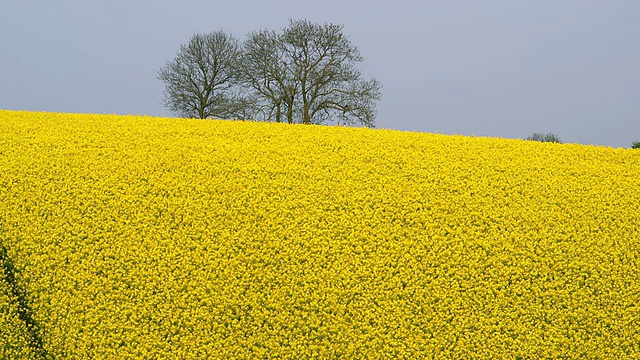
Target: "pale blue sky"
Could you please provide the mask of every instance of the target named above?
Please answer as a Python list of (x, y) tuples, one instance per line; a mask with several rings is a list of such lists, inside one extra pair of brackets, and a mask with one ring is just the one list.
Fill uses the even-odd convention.
[(640, 0), (400, 0), (396, 1), (334, 0), (321, 1), (301, 0), (258, 1), (78, 0), (43, 1), (15, 0), (0, 3), (0, 108), (72, 112), (171, 115), (161, 104), (163, 85), (156, 77), (157, 72), (195, 32), (225, 30), (242, 40), (248, 32), (265, 28), (278, 30), (286, 26), (289, 18), (344, 24), (344, 31), (365, 57), (362, 67), (367, 77), (376, 77), (383, 85), (383, 98), (378, 107), (377, 127), (470, 135), (523, 138), (534, 132), (555, 132), (566, 142), (626, 147), (640, 138)]

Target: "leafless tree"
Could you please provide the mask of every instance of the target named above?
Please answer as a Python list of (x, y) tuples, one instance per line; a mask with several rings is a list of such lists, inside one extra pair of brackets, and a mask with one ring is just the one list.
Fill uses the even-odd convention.
[(313, 23), (306, 20), (292, 20), (287, 28), (280, 34), (267, 30), (250, 33), (243, 45), (243, 56), (236, 69), (239, 82), (252, 90), (255, 96), (267, 109), (267, 119), (278, 122), (285, 121), (290, 123), (319, 124), (335, 120), (340, 124), (359, 124), (373, 128), (376, 113), (375, 104), (381, 97), (381, 84), (374, 79), (366, 81), (355, 65), (363, 60), (358, 50), (343, 33), (343, 25)]
[(290, 123), (294, 123), (293, 110), (293, 101), (297, 92), (295, 80), (285, 57), (285, 53), (278, 35), (273, 30), (263, 30), (250, 33), (243, 45), (243, 56), (236, 69), (236, 76), (240, 83), (252, 91), (255, 97), (262, 106), (264, 119), (277, 122), (286, 121)]
[(159, 71), (158, 78), (165, 83), (165, 94), (164, 103), (167, 108), (180, 116), (194, 118), (229, 118), (235, 115), (232, 110), (236, 104), (232, 103), (235, 97), (231, 94), (235, 83), (233, 79), (233, 68), (240, 55), (240, 46), (237, 40), (221, 31), (204, 34), (195, 34), (187, 44), (180, 45), (180, 49), (175, 58)]

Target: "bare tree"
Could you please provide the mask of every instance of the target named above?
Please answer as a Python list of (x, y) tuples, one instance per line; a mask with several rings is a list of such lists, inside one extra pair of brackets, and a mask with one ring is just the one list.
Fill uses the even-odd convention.
[(240, 55), (240, 46), (237, 40), (221, 31), (205, 34), (195, 34), (187, 44), (181, 45), (179, 51), (174, 60), (168, 62), (158, 73), (158, 78), (165, 82), (165, 94), (164, 103), (167, 108), (180, 116), (195, 118), (228, 118), (234, 116), (232, 109), (234, 96), (230, 95), (232, 89), (235, 84), (233, 80), (233, 68)]
[(243, 45), (243, 56), (236, 70), (236, 76), (242, 84), (253, 91), (255, 97), (259, 102), (263, 111), (264, 119), (277, 122), (286, 121), (290, 123), (294, 123), (293, 110), (293, 101), (297, 92), (295, 80), (285, 57), (285, 53), (278, 35), (273, 30), (263, 30), (250, 33)]
[(267, 30), (251, 33), (243, 46), (243, 56), (238, 69), (238, 77), (242, 84), (252, 89), (255, 95), (268, 109), (268, 119), (278, 122), (285, 120), (290, 123), (317, 124), (333, 121), (344, 124), (361, 124), (373, 128), (376, 113), (375, 104), (381, 97), (381, 84), (374, 79), (364, 80), (360, 71), (354, 65), (363, 60), (359, 52), (342, 32), (343, 26), (326, 23), (322, 25), (304, 20), (292, 21), (280, 34)]

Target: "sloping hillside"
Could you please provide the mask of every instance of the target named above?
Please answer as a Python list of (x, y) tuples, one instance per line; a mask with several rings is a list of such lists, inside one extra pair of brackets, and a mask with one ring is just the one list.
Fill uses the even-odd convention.
[[(515, 358), (519, 357), (640, 358), (640, 190), (640, 151), (585, 146), (354, 128), (119, 116), (0, 111), (0, 241), (16, 271), (12, 281), (5, 275), (0, 284), (0, 340), (7, 342), (0, 357), (111, 358)], [(43, 351), (26, 346), (33, 341), (18, 314), (9, 286), (22, 289), (41, 338)]]

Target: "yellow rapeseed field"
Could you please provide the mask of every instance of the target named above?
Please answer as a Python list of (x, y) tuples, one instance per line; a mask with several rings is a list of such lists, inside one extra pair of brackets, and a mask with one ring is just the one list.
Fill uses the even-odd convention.
[(6, 251), (0, 271), (0, 358), (112, 359), (347, 358), (475, 358), (640, 358), (640, 150), (382, 130), (233, 121), (212, 121), (126, 116), (0, 111), (0, 244)]

